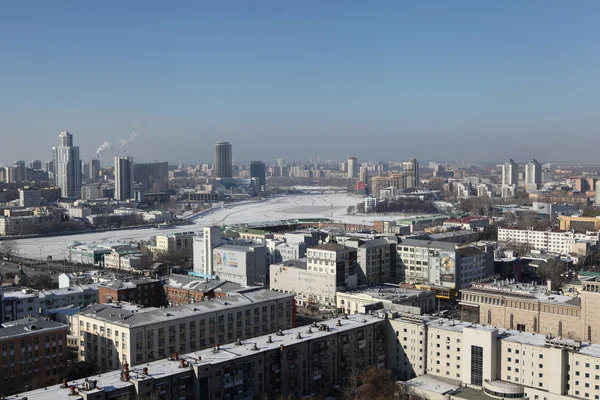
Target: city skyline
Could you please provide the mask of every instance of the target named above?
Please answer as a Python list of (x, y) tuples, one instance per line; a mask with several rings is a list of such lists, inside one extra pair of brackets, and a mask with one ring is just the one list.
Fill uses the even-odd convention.
[[(254, 159), (303, 158), (344, 159), (352, 154), (361, 159), (459, 159), (488, 160), (491, 151), (498, 162), (510, 158), (526, 162), (534, 155), (541, 159), (594, 161), (599, 99), (598, 58), (593, 38), (600, 32), (594, 17), (600, 10), (598, 3), (570, 4), (555, 2), (426, 4), (381, 3), (377, 8), (356, 2), (346, 5), (307, 3), (298, 4), (256, 3), (250, 8), (242, 4), (182, 3), (178, 8), (159, 3), (113, 3), (69, 5), (40, 3), (34, 9), (18, 3), (5, 6), (0, 27), (3, 41), (3, 87), (6, 94), (0, 101), (3, 134), (10, 136), (10, 144), (0, 147), (0, 162), (11, 164), (18, 149), (27, 149), (27, 159), (47, 160), (57, 131), (68, 130), (76, 136), (83, 160), (91, 159), (102, 142), (118, 143), (135, 129), (138, 137), (126, 148), (137, 160), (197, 163), (212, 159), (212, 143), (226, 139), (239, 149), (234, 160), (247, 163)], [(575, 158), (562, 152), (574, 141), (589, 142)], [(114, 148), (107, 161), (119, 153)], [(425, 138), (430, 146), (419, 145)]]

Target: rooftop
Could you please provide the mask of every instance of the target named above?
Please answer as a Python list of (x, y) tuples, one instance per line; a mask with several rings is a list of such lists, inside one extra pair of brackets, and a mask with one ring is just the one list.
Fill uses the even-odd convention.
[[(261, 336), (244, 341), (239, 344), (220, 345), (218, 351), (212, 348), (192, 353), (180, 355), (179, 358), (188, 362), (192, 367), (199, 368), (204, 365), (216, 364), (241, 358), (255, 354), (259, 351), (279, 350), (281, 346), (287, 346), (302, 342), (330, 336), (345, 331), (381, 322), (382, 319), (374, 316), (356, 314), (340, 320), (341, 326), (337, 326), (337, 320), (322, 321), (316, 326), (309, 327), (305, 326), (283, 331), (281, 336), (277, 334)], [(148, 376), (157, 379), (167, 376), (182, 373), (179, 362), (164, 359), (131, 368), (130, 372), (131, 380), (136, 380), (142, 373), (142, 368), (148, 368)], [(29, 391), (25, 394), (5, 397), (8, 400), (21, 399), (25, 396), (30, 400), (47, 400), (50, 396), (54, 400), (76, 400), (78, 396), (69, 396), (69, 390), (61, 388), (59, 384), (46, 388)], [(133, 386), (133, 382), (122, 381), (120, 377), (121, 371), (118, 370), (90, 377), (97, 380), (97, 387), (103, 388), (106, 392)], [(69, 386), (74, 385), (79, 390), (83, 390), (83, 379), (68, 382)], [(324, 330), (318, 328), (325, 325), (328, 329)]]
[(271, 265), (277, 267), (287, 267), (292, 268), (307, 269), (307, 261), (306, 257), (301, 259), (296, 259), (284, 261), (280, 263), (274, 264)]
[(344, 294), (361, 295), (369, 296), (376, 300), (382, 300), (393, 301), (399, 299), (404, 300), (422, 295), (432, 294), (432, 292), (424, 290), (402, 288), (398, 285), (390, 284), (380, 284), (360, 287), (356, 290), (352, 290), (341, 292)]
[(580, 302), (579, 298), (552, 293), (548, 293), (546, 286), (515, 282), (514, 280), (495, 280), (491, 282), (473, 282), (470, 287), (461, 291), (469, 291), (483, 292), (505, 296), (528, 298), (542, 302), (556, 304), (563, 304), (579, 306)]
[(251, 304), (272, 299), (294, 297), (291, 295), (263, 289), (260, 289), (233, 296), (229, 296), (223, 299), (213, 299), (196, 303), (170, 308), (161, 309), (152, 307), (143, 308), (141, 307), (112, 304), (101, 304), (93, 305), (81, 311), (80, 315), (130, 328), (152, 324), (169, 320), (173, 321), (178, 318), (187, 318), (195, 314), (204, 313), (204, 314)]
[(135, 288), (139, 285), (154, 283), (159, 282), (159, 280), (145, 277), (146, 278), (132, 279), (118, 279), (114, 281), (100, 284), (102, 286), (117, 290), (122, 289), (130, 289)]
[(330, 242), (328, 243), (324, 243), (310, 248), (310, 250), (318, 250), (337, 251), (342, 251), (350, 248), (347, 247), (334, 242)]
[(444, 379), (433, 375), (426, 374), (426, 375), (419, 376), (408, 381), (404, 382), (400, 382), (400, 384), (417, 389), (420, 389), (430, 391), (442, 395), (450, 394), (455, 391), (459, 389), (461, 385), (461, 381), (457, 381), (448, 379)]
[(455, 243), (430, 240), (410, 239), (401, 239), (403, 240), (399, 243), (399, 247), (401, 245), (419, 247), (425, 247), (434, 249), (445, 250), (455, 250), (457, 246)]
[(49, 331), (63, 328), (67, 330), (67, 326), (60, 323), (42, 318), (35, 318), (30, 317), (3, 323), (0, 328), (0, 338), (4, 339), (12, 337), (31, 334), (33, 332), (38, 332)]

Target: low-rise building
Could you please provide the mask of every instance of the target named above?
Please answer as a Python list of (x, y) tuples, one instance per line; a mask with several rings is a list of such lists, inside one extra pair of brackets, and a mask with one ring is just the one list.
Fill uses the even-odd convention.
[(478, 247), (469, 245), (461, 247), (453, 243), (436, 241), (411, 239), (404, 239), (397, 245), (399, 261), (404, 269), (405, 280), (410, 283), (429, 283), (433, 285), (440, 285), (457, 289), (467, 286), (474, 281), (482, 279), (486, 276), (488, 261), (487, 253)]
[(250, 287), (242, 286), (238, 284), (226, 281), (212, 280), (185, 275), (179, 275), (173, 274), (164, 279), (163, 288), (167, 306), (172, 307), (200, 302), (206, 299), (219, 298), (226, 297), (231, 294), (255, 290), (259, 288), (258, 286)]
[(196, 234), (193, 232), (182, 232), (180, 233), (168, 233), (156, 236), (156, 246), (151, 248), (154, 252), (164, 254), (173, 254), (185, 257), (193, 257), (193, 238)]
[(573, 230), (577, 232), (583, 233), (589, 231), (600, 231), (600, 217), (567, 216), (561, 215), (559, 218), (560, 229), (567, 231)]
[(41, 192), (39, 189), (28, 187), (27, 186), (19, 190), (19, 205), (23, 207), (39, 207), (41, 204)]
[(597, 242), (597, 238), (598, 234), (592, 235), (588, 233), (584, 234), (575, 233), (574, 231), (568, 231), (552, 229), (543, 230), (508, 228), (498, 228), (498, 242), (501, 247), (509, 247), (522, 246), (529, 250), (543, 250), (551, 253), (566, 254), (570, 253), (574, 244), (585, 242)]
[(27, 390), (27, 387), (46, 382), (46, 384), (57, 381), (63, 377), (66, 372), (67, 360), (67, 345), (66, 340), (68, 329), (66, 325), (43, 318), (35, 318), (30, 317), (3, 323), (0, 328), (0, 345), (4, 354), (0, 361), (0, 367), (3, 372), (0, 382), (0, 389), (5, 393), (12, 393), (22, 390)]
[(80, 340), (79, 359), (96, 365), (103, 371), (120, 368), (126, 363), (133, 366), (164, 358), (177, 352), (195, 351), (221, 344), (231, 343), (238, 339), (247, 339), (263, 334), (273, 333), (280, 329), (290, 329), (294, 323), (293, 296), (278, 293), (264, 289), (219, 299), (171, 308), (146, 308), (122, 304), (101, 304), (89, 307), (78, 314), (73, 316), (70, 323), (70, 329)]
[(327, 395), (339, 394), (339, 389), (355, 371), (366, 369), (370, 366), (385, 367), (387, 358), (386, 351), (386, 320), (375, 316), (355, 315), (346, 319), (322, 321), (309, 326), (283, 330), (275, 334), (258, 336), (250, 340), (241, 340), (228, 344), (220, 343), (209, 349), (189, 353), (177, 351), (136, 368), (129, 365), (118, 371), (107, 372), (84, 381), (71, 382), (21, 394), (31, 400), (46, 400), (51, 392), (55, 400), (137, 398), (156, 395), (173, 399), (226, 399), (281, 398), (300, 398), (316, 393)]
[(110, 253), (104, 255), (104, 268), (135, 272), (142, 270), (143, 255), (135, 246), (130, 248), (122, 248), (112, 249)]
[(524, 332), (546, 334), (578, 340), (596, 342), (600, 341), (600, 329), (598, 325), (600, 308), (600, 282), (590, 281), (582, 282), (582, 288), (579, 296), (573, 296), (550, 292), (546, 286), (538, 286), (529, 284), (500, 281), (472, 283), (472, 287), (461, 290), (461, 314), (463, 320), (520, 330)]
[(434, 311), (436, 306), (436, 297), (434, 291), (420, 290), (413, 288), (403, 288), (398, 285), (388, 284), (375, 285), (360, 287), (356, 290), (349, 290), (336, 293), (336, 304), (338, 309), (347, 314), (352, 314), (356, 313), (365, 314), (382, 309), (419, 315), (429, 313)]
[(127, 302), (144, 306), (160, 307), (165, 305), (163, 288), (160, 280), (145, 277), (143, 278), (122, 280), (124, 279), (118, 279), (114, 281), (98, 285), (98, 295), (99, 303), (110, 303)]
[(445, 221), (443, 225), (447, 227), (454, 228), (469, 230), (478, 230), (487, 228), (490, 224), (490, 220), (488, 217), (476, 216), (469, 216), (471, 217), (456, 218), (452, 218)]
[(91, 284), (48, 290), (42, 290), (40, 291), (25, 287), (17, 287), (12, 290), (6, 289), (2, 292), (2, 309), (3, 321), (12, 321), (24, 318), (28, 316), (34, 316), (45, 315), (52, 310), (55, 309), (68, 306), (81, 307), (87, 306), (98, 302), (98, 286)]
[(357, 281), (357, 285), (365, 285), (381, 283), (396, 283), (401, 281), (397, 263), (396, 250), (397, 240), (391, 241), (384, 237), (369, 240), (351, 239), (344, 242), (346, 246), (357, 248), (357, 270), (358, 274)]

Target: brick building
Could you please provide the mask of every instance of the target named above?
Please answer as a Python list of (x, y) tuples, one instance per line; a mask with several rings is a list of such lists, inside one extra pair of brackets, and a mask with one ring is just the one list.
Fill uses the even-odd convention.
[(67, 356), (67, 349), (66, 340), (68, 327), (57, 322), (39, 318), (30, 317), (4, 323), (0, 326), (0, 344), (3, 356), (0, 361), (0, 366), (2, 373), (0, 384), (0, 389), (4, 393), (14, 392), (28, 388), (32, 389), (59, 381), (66, 374)]
[(168, 306), (173, 307), (202, 301), (206, 298), (211, 299), (225, 297), (232, 293), (236, 293), (242, 291), (249, 291), (256, 290), (258, 287), (244, 287), (238, 284), (226, 281), (213, 280), (211, 281), (204, 279), (183, 275), (170, 275), (168, 279), (163, 285), (164, 295)]
[(164, 294), (160, 280), (144, 277), (144, 278), (125, 280), (121, 279), (108, 283), (102, 284), (98, 286), (98, 298), (100, 303), (106, 303), (127, 302), (146, 306), (159, 307), (164, 305)]

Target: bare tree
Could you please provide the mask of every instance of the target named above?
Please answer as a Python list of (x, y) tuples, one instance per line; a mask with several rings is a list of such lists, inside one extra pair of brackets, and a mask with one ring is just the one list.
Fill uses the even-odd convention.
[(18, 256), (19, 250), (19, 248), (17, 242), (13, 240), (5, 240), (0, 242), (0, 254), (1, 254), (9, 260), (13, 258)]
[(344, 396), (344, 400), (380, 400), (397, 399), (404, 400), (412, 399), (416, 400), (421, 398), (412, 394), (405, 388), (398, 385), (392, 374), (392, 371), (388, 369), (382, 369), (371, 366), (365, 371), (359, 374), (353, 372), (349, 377), (345, 385)]
[(567, 270), (566, 263), (558, 259), (551, 259), (546, 262), (542, 263), (538, 268), (537, 273), (541, 278), (551, 281), (551, 286), (552, 290), (556, 290), (560, 288), (566, 279), (566, 274)]

